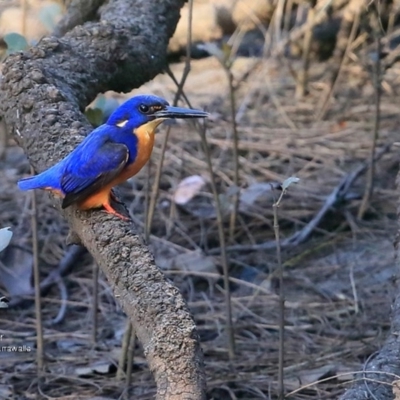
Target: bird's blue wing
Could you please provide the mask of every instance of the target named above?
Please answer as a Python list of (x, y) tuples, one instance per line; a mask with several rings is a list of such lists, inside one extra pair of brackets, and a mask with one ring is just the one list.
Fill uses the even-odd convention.
[(65, 194), (61, 208), (65, 208), (75, 202), (82, 201), (112, 181), (119, 175), (126, 165), (129, 157), (129, 151), (126, 145), (107, 140), (100, 143), (96, 141), (86, 143), (70, 156), (61, 179), (61, 188)]

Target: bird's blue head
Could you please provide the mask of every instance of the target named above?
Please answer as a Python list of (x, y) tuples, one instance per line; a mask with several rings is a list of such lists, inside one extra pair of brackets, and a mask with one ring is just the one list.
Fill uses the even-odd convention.
[(177, 118), (203, 118), (209, 116), (206, 112), (198, 110), (170, 106), (167, 101), (159, 97), (151, 95), (139, 95), (130, 99), (117, 108), (108, 119), (107, 124), (123, 128), (130, 132), (134, 131), (140, 127), (145, 128), (149, 133), (153, 133), (158, 125), (166, 119)]

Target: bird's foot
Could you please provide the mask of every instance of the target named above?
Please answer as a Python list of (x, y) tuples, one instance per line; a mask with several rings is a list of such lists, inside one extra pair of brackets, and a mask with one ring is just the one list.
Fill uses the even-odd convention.
[(110, 204), (103, 204), (104, 209), (105, 207), (106, 212), (114, 215), (120, 218), (125, 221), (129, 221), (130, 219), (130, 218), (123, 215), (119, 213), (114, 209), (112, 207)]

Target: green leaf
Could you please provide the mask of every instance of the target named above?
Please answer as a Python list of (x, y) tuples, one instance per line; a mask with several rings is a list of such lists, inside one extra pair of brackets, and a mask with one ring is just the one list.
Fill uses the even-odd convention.
[(0, 229), (0, 252), (4, 250), (8, 245), (13, 235), (13, 234), (9, 229), (9, 227), (5, 227), (7, 228)]
[(97, 108), (89, 108), (85, 110), (85, 115), (91, 124), (95, 127), (102, 125), (103, 121), (103, 112), (101, 109)]
[(56, 3), (55, 3), (44, 6), (40, 9), (39, 14), (39, 19), (41, 23), (45, 26), (48, 31), (53, 31), (63, 11), (61, 5)]
[(99, 94), (94, 102), (93, 107), (94, 108), (100, 109), (103, 113), (103, 119), (107, 118), (118, 108), (120, 104), (119, 103), (116, 99), (109, 97), (103, 96), (105, 95)]
[(284, 191), (288, 189), (290, 185), (295, 184), (297, 184), (300, 180), (299, 178), (295, 177), (288, 177), (282, 184), (282, 190)]
[(6, 54), (8, 55), (17, 51), (21, 51), (27, 49), (29, 45), (25, 37), (17, 33), (7, 33), (3, 38), (7, 46), (7, 52)]

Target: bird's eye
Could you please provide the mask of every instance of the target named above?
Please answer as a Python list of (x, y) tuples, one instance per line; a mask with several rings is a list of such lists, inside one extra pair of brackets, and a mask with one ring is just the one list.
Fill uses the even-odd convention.
[(144, 104), (141, 104), (139, 107), (140, 112), (145, 113), (145, 114), (149, 112), (150, 111), (150, 107)]

